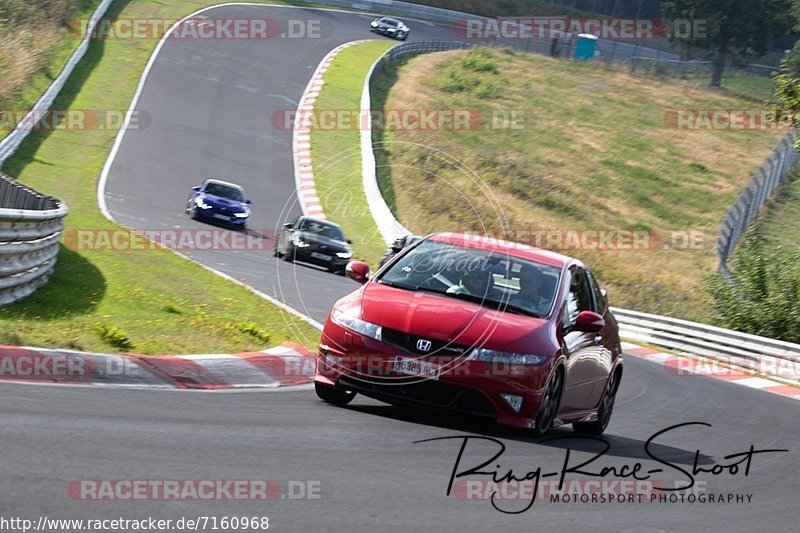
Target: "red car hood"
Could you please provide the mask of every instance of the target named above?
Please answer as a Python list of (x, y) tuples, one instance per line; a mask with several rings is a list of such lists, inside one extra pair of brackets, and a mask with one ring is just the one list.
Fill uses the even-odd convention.
[(386, 286), (372, 282), (364, 287), (361, 299), (361, 316), (363, 320), (396, 330), (422, 337), (465, 345), (475, 345), (497, 350), (548, 355), (557, 351), (558, 344), (554, 337), (555, 329), (551, 321), (508, 312), (502, 312), (452, 297), (419, 291), (410, 291)]

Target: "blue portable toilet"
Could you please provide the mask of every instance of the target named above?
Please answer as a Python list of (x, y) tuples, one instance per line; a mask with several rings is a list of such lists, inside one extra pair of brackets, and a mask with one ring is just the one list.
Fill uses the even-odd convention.
[(577, 41), (574, 59), (579, 60), (592, 60), (595, 56), (598, 37), (591, 34), (579, 34), (577, 37)]

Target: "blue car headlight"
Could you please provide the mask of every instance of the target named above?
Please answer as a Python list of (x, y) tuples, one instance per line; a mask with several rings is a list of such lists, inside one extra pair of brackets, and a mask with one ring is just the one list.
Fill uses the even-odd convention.
[(211, 209), (211, 206), (205, 203), (203, 198), (198, 196), (195, 200), (195, 205), (201, 209)]
[(250, 216), (250, 212), (248, 211), (243, 211), (245, 212), (235, 213), (234, 215), (235, 217), (240, 218), (247, 218)]
[(373, 339), (380, 341), (382, 341), (382, 327), (378, 325), (356, 318), (340, 310), (334, 309), (331, 315), (331, 319), (334, 323)]
[(547, 360), (546, 356), (522, 353), (497, 351), (484, 348), (476, 348), (471, 351), (466, 360), (471, 361), (476, 361), (494, 363), (502, 363), (512, 365), (526, 365), (533, 366), (542, 364)]

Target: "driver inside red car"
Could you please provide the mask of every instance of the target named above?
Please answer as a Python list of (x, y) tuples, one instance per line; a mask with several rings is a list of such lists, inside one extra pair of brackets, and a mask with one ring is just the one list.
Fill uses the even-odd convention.
[(473, 268), (466, 268), (462, 271), (459, 284), (447, 290), (447, 293), (456, 294), (467, 294), (491, 300), (500, 301), (502, 298), (502, 293), (494, 287), (494, 278), (492, 274), (492, 269), (484, 264), (479, 265), (473, 265)]
[(519, 291), (508, 300), (510, 304), (542, 314), (546, 314), (551, 302), (552, 294), (543, 296), (542, 292), (543, 278), (544, 274), (534, 266), (526, 264), (521, 267), (519, 274)]

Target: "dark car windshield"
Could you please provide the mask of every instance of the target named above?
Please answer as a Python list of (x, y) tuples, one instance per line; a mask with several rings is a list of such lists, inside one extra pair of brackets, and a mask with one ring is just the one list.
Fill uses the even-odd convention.
[(500, 253), (426, 240), (408, 252), (381, 275), (377, 282), (403, 289), (438, 293), (455, 298), (472, 301), (480, 305), (538, 317), (546, 317), (552, 313), (560, 275), (559, 268)]
[(210, 183), (206, 185), (204, 192), (208, 194), (225, 198), (231, 200), (241, 202), (243, 199), (242, 191), (238, 188), (216, 183)]
[(386, 25), (395, 27), (399, 25), (399, 21), (392, 19), (387, 19), (385, 18), (380, 20), (380, 22)]
[(302, 231), (339, 241), (346, 241), (341, 231), (337, 226), (317, 221), (306, 220), (302, 228)]

